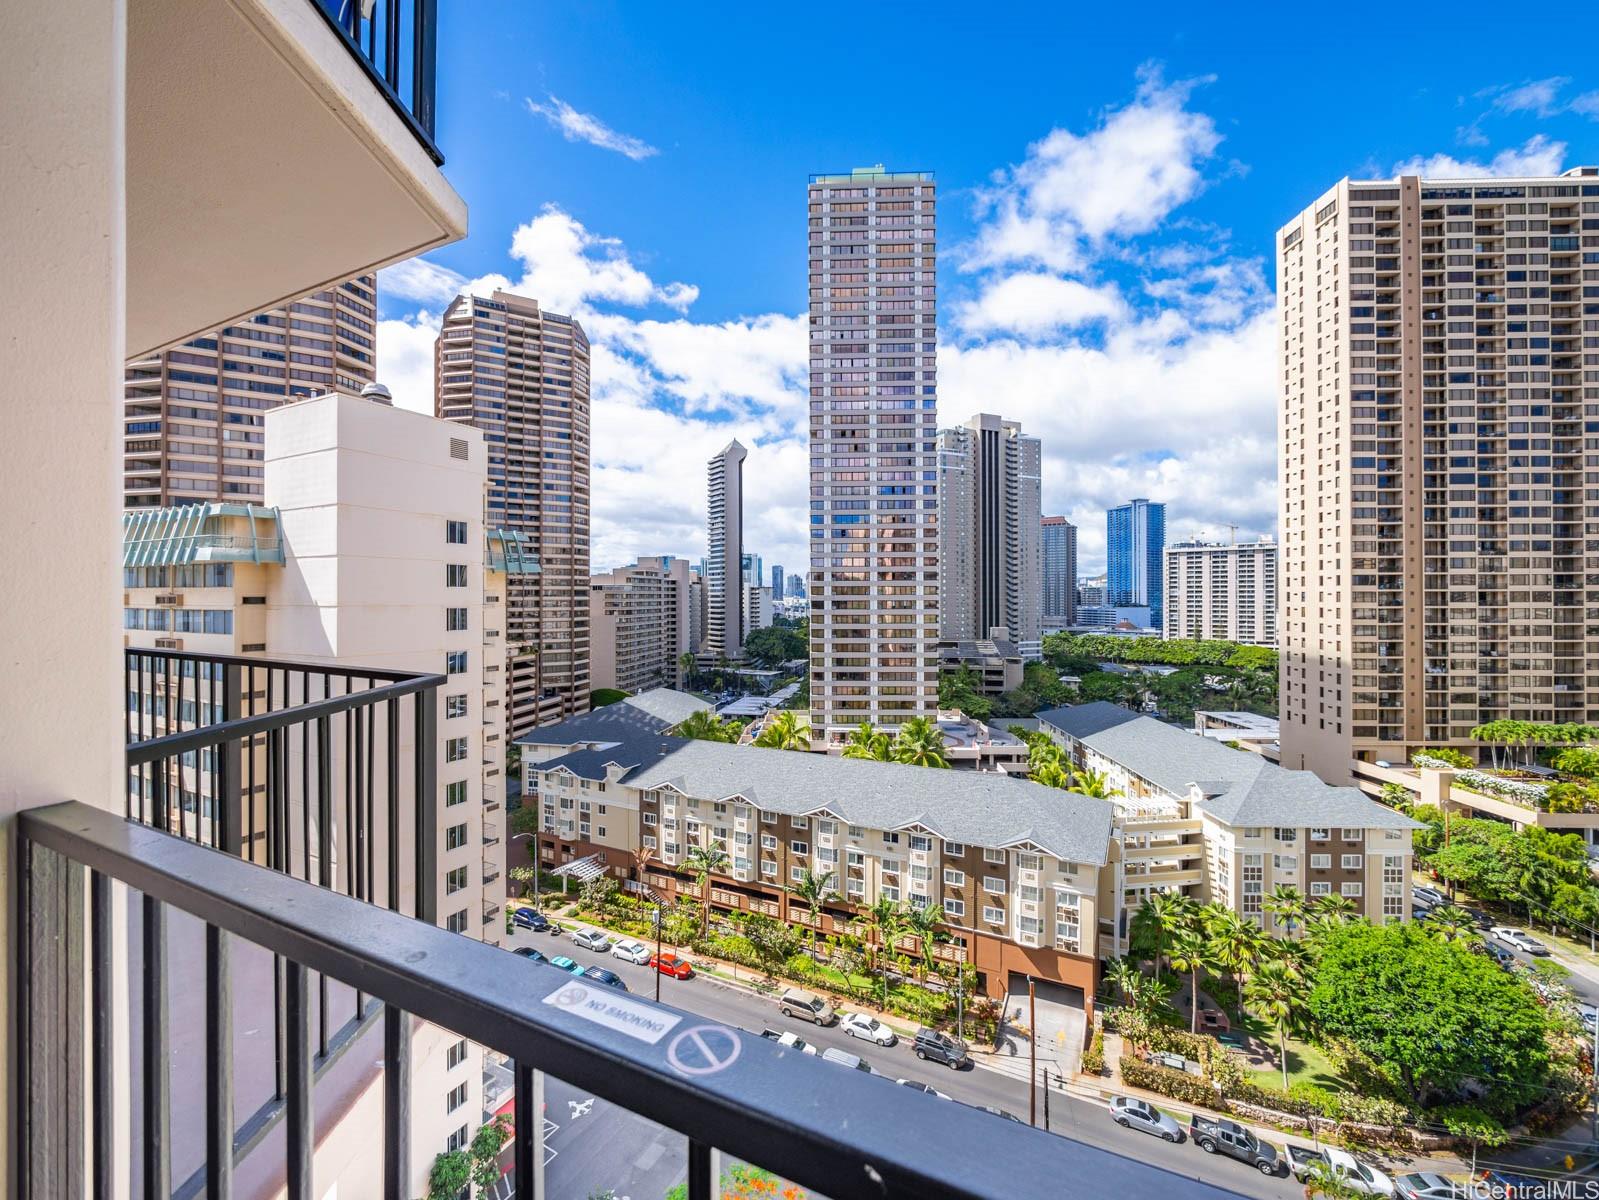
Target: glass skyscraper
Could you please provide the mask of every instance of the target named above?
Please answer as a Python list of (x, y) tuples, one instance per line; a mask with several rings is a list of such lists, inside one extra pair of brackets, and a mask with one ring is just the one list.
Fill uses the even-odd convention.
[(1140, 498), (1107, 511), (1107, 604), (1115, 607), (1146, 606), (1150, 609), (1151, 628), (1160, 629), (1163, 624), (1165, 505)]

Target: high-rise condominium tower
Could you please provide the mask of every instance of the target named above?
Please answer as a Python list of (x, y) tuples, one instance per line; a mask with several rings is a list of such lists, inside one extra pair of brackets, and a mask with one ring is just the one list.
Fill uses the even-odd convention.
[(693, 620), (689, 564), (684, 558), (664, 557), (640, 557), (635, 563), (591, 577), (590, 614), (592, 684), (595, 689), (620, 689), (634, 694), (651, 688), (677, 686), (681, 656), (693, 647)]
[(1162, 596), (1164, 583), (1165, 505), (1144, 499), (1135, 500), (1107, 511), (1107, 547), (1106, 604), (1114, 607), (1149, 606), (1151, 627), (1161, 629), (1163, 620)]
[(808, 188), (811, 415), (811, 694), (813, 726), (819, 734), (840, 737), (864, 720), (895, 729), (909, 717), (934, 715), (937, 699), (938, 593), (936, 355), (936, 195), (931, 173), (888, 173), (879, 167), (812, 177)]
[(1332, 783), (1349, 779), (1351, 758), (1404, 761), (1422, 745), (1474, 749), (1469, 730), (1499, 717), (1554, 723), (1599, 723), (1599, 641), (1588, 634), (1599, 599), (1599, 508), (1588, 502), (1599, 482), (1599, 466), (1583, 454), (1585, 421), (1599, 412), (1599, 381), (1583, 341), (1599, 311), (1586, 261), (1599, 254), (1599, 167), (1543, 178), (1341, 180), (1278, 232), (1282, 582), (1282, 765), (1310, 768)]
[(263, 495), (264, 412), (284, 403), (337, 390), (356, 395), (375, 375), (375, 276), (364, 275), (200, 336), (178, 347), (129, 362), (125, 374), (124, 504), (131, 509), (215, 502), (260, 503)]
[(507, 706), (512, 739), (542, 724), (588, 710), (590, 690), (589, 599), (590, 493), (589, 347), (585, 333), (571, 318), (541, 310), (535, 300), (497, 291), (489, 298), (462, 294), (447, 307), (437, 343), (435, 369), (437, 415), (482, 429), (488, 450), (487, 522), (518, 534), (540, 564), (540, 574), (513, 578), (508, 590), (507, 633), (510, 657)]
[(736, 439), (708, 460), (708, 554), (705, 573), (707, 612), (703, 653), (738, 658), (742, 652), (746, 606), (743, 573), (742, 473), (747, 451)]
[(1274, 542), (1264, 539), (1254, 542), (1223, 544), (1184, 542), (1168, 546), (1165, 552), (1164, 624), (1163, 635), (1167, 638), (1218, 639), (1271, 647), (1277, 646), (1277, 581), (1278, 549)]
[(1077, 602), (1077, 528), (1063, 516), (1046, 516), (1041, 518), (1041, 531), (1043, 570), (1042, 593), (1042, 624), (1045, 629), (1065, 628), (1075, 623)]
[(1040, 444), (1038, 438), (1021, 433), (1020, 423), (986, 413), (939, 433), (938, 497), (940, 506), (941, 637), (946, 640), (987, 639), (996, 627), (1003, 627), (1011, 640), (1034, 652), (1041, 637), (1042, 571), (1040, 496)]
[(771, 579), (771, 588), (774, 601), (781, 601), (784, 597), (784, 586), (785, 578), (784, 569), (781, 565), (775, 564), (770, 567)]

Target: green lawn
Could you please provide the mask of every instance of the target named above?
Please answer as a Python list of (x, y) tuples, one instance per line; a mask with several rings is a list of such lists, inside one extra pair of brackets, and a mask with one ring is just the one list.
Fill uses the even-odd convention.
[[(1289, 1085), (1304, 1081), (1332, 1091), (1347, 1091), (1351, 1088), (1337, 1073), (1332, 1064), (1321, 1050), (1314, 1045), (1290, 1038), (1287, 1044), (1288, 1053)], [(1282, 1073), (1279, 1065), (1264, 1069), (1251, 1068), (1248, 1073), (1253, 1083), (1278, 1089), (1282, 1088)], [(1269, 1039), (1274, 1059), (1276, 1047), (1275, 1039)]]

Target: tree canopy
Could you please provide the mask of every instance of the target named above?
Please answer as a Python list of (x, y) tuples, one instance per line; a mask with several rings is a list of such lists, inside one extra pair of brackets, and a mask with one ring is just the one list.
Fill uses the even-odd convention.
[(1308, 1015), (1324, 1033), (1347, 1039), (1379, 1064), (1414, 1102), (1422, 1105), (1459, 1098), (1470, 1082), (1488, 1090), (1483, 1105), (1493, 1112), (1509, 1112), (1535, 1098), (1549, 1074), (1548, 1019), (1526, 984), (1502, 971), (1491, 959), (1456, 943), (1440, 942), (1412, 923), (1374, 926), (1362, 921), (1322, 929), (1315, 935), (1319, 959), (1308, 1001)]

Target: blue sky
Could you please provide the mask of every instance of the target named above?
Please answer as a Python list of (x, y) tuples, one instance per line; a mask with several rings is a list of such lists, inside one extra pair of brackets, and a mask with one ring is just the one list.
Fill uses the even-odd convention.
[(594, 566), (605, 569), (646, 553), (703, 553), (704, 460), (735, 434), (751, 447), (746, 543), (792, 570), (805, 568), (805, 184), (808, 173), (874, 163), (936, 172), (940, 183), (940, 416), (951, 423), (983, 410), (1017, 418), (1045, 441), (1044, 506), (1079, 522), (1084, 572), (1102, 563), (1105, 507), (1139, 494), (1166, 501), (1172, 535), (1275, 530), (1275, 402), (1271, 356), (1273, 231), (1343, 175), (1518, 173), (1599, 161), (1599, 76), (1572, 47), (1590, 45), (1599, 17), (1573, 9), (1554, 38), (1500, 38), (1504, 6), (1453, 4), (1444, 40), (1405, 9), (1361, 20), (1273, 6), (1122, 6), (1000, 5), (975, 18), (967, 6), (874, 4), (855, 7), (501, 3), (441, 5), (439, 129), (446, 174), (471, 207), (467, 240), (383, 273), (379, 368), (404, 403), (431, 404), (430, 347), (440, 308), (458, 289), (510, 286), (582, 319), (594, 345)]

